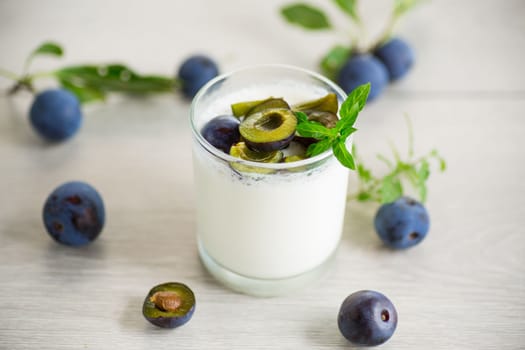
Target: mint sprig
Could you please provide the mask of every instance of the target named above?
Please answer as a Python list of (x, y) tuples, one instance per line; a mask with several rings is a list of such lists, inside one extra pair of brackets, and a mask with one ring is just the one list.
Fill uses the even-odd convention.
[(309, 120), (306, 114), (302, 112), (295, 112), (298, 121), (297, 128), (297, 132), (300, 136), (312, 138), (319, 140), (307, 147), (306, 156), (312, 157), (322, 153), (330, 149), (332, 149), (334, 155), (342, 165), (355, 171), (355, 162), (351, 152), (347, 149), (346, 141), (349, 136), (356, 131), (354, 124), (357, 119), (359, 113), (364, 107), (370, 91), (370, 82), (358, 87), (351, 92), (341, 106), (339, 113), (340, 117), (334, 128), (328, 128), (318, 122)]
[(124, 64), (116, 63), (92, 65), (77, 65), (64, 67), (48, 72), (29, 73), (30, 65), (36, 57), (45, 55), (59, 57), (63, 56), (64, 50), (60, 45), (54, 42), (44, 42), (31, 52), (25, 62), (23, 73), (19, 75), (6, 70), (0, 69), (0, 75), (15, 81), (14, 85), (9, 91), (10, 95), (22, 90), (34, 91), (34, 81), (42, 77), (50, 77), (56, 79), (59, 84), (76, 95), (82, 103), (105, 100), (111, 92), (143, 95), (147, 94), (171, 92), (181, 84), (176, 78), (157, 75), (141, 75)]
[(420, 201), (424, 203), (427, 198), (427, 181), (431, 173), (430, 168), (431, 162), (436, 162), (440, 171), (443, 172), (446, 168), (446, 163), (443, 157), (435, 149), (420, 157), (414, 159), (413, 142), (413, 136), (412, 127), (409, 119), (407, 117), (407, 122), (409, 130), (409, 142), (407, 155), (407, 159), (402, 159), (398, 150), (391, 144), (393, 159), (380, 154), (376, 157), (387, 166), (388, 171), (384, 176), (380, 177), (375, 176), (369, 168), (364, 165), (364, 163), (357, 153), (356, 146), (352, 149), (357, 161), (358, 188), (358, 192), (348, 197), (363, 202), (368, 201), (373, 201), (381, 203), (388, 203), (396, 200), (404, 194), (406, 184), (410, 185), (417, 191)]

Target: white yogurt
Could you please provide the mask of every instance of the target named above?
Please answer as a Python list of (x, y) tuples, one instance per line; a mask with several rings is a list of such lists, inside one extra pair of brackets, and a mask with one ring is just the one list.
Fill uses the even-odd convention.
[[(194, 138), (193, 155), (197, 210), (197, 232), (200, 245), (214, 262), (226, 269), (244, 277), (258, 279), (277, 279), (290, 278), (312, 270), (328, 259), (334, 252), (340, 240), (346, 202), (348, 171), (332, 156), (315, 164), (307, 170), (303, 167), (297, 171), (280, 170), (271, 174), (239, 173), (232, 169), (229, 163), (208, 151)], [(278, 88), (274, 86), (256, 86), (227, 94), (201, 111), (195, 126), (198, 130), (210, 119), (218, 115), (228, 113), (230, 104), (235, 102), (266, 98), (270, 96), (283, 97), (291, 104), (320, 97), (326, 94), (326, 90), (305, 86), (280, 84)]]

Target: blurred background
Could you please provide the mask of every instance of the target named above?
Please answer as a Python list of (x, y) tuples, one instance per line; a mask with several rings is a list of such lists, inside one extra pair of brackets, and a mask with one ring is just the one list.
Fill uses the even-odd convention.
[[(348, 42), (349, 19), (330, 1), (311, 0), (307, 2), (324, 9), (340, 29), (336, 32), (307, 32), (287, 24), (278, 13), (279, 8), (292, 2), (279, 0), (234, 2), (202, 0), (186, 1), (106, 1), (98, 0), (89, 2), (5, 0), (0, 3), (0, 49), (2, 53), (0, 63), (4, 68), (19, 71), (28, 52), (44, 40), (54, 40), (64, 45), (67, 54), (62, 61), (35, 61), (35, 68), (45, 68), (64, 63), (124, 61), (138, 70), (166, 74), (174, 73), (179, 63), (187, 56), (196, 52), (204, 52), (217, 59), (223, 72), (241, 66), (262, 63), (285, 63), (315, 69), (322, 54), (335, 44), (344, 44)], [(396, 28), (397, 33), (411, 43), (417, 54), (417, 63), (409, 77), (395, 86), (394, 91), (410, 91), (422, 94), (450, 92), (511, 93), (525, 89), (519, 71), (525, 46), (524, 2), (520, 0), (498, 1), (494, 0), (470, 1), (436, 0), (424, 1), (401, 20)], [(373, 0), (360, 3), (369, 38), (374, 38), (382, 31), (392, 7), (391, 0)]]

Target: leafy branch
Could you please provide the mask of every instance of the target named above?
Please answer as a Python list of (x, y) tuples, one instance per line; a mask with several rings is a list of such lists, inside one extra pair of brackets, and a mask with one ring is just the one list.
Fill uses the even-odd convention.
[(442, 173), (446, 168), (446, 163), (443, 157), (434, 149), (429, 152), (425, 155), (418, 158), (414, 158), (413, 136), (412, 125), (407, 117), (407, 121), (409, 132), (409, 141), (407, 159), (403, 160), (395, 146), (391, 145), (393, 156), (393, 160), (389, 159), (381, 154), (377, 155), (378, 159), (387, 165), (389, 172), (382, 177), (378, 177), (374, 176), (371, 170), (365, 166), (362, 160), (358, 157), (356, 148), (354, 146), (353, 153), (357, 160), (358, 190), (356, 194), (350, 196), (349, 198), (364, 202), (367, 201), (374, 201), (382, 203), (392, 202), (403, 195), (404, 191), (403, 183), (408, 182), (418, 193), (421, 202), (425, 202), (427, 197), (427, 187), (426, 182), (430, 175), (430, 166), (431, 162), (437, 162), (438, 168)]
[(63, 56), (64, 49), (58, 44), (53, 42), (45, 42), (30, 53), (25, 62), (22, 75), (18, 75), (0, 68), (0, 76), (16, 81), (9, 91), (9, 94), (14, 94), (21, 90), (34, 91), (34, 80), (43, 77), (51, 77), (57, 80), (61, 86), (69, 90), (77, 96), (82, 103), (106, 99), (108, 93), (113, 92), (133, 94), (146, 94), (170, 92), (181, 85), (176, 78), (153, 75), (141, 75), (122, 64), (80, 65), (68, 66), (48, 72), (29, 73), (31, 64), (36, 57), (45, 55), (57, 57)]
[[(323, 73), (330, 78), (334, 78), (339, 70), (352, 54), (358, 52), (366, 52), (370, 51), (379, 44), (385, 42), (390, 37), (395, 26), (399, 19), (413, 8), (424, 0), (395, 0), (392, 9), (390, 17), (384, 30), (380, 37), (371, 44), (361, 42), (365, 36), (365, 27), (359, 9), (359, 0), (331, 0), (348, 19), (352, 29), (349, 40), (343, 44), (334, 45), (321, 59), (320, 66)], [(329, 17), (323, 9), (306, 3), (298, 2), (283, 6), (280, 11), (283, 18), (289, 23), (310, 31), (329, 30), (336, 29)]]
[(427, 0), (395, 0), (393, 8), (390, 16), (385, 28), (380, 36), (376, 42), (369, 46), (372, 51), (376, 46), (377, 46), (385, 42), (392, 36), (394, 29), (400, 18), (401, 18), (412, 9), (422, 2)]

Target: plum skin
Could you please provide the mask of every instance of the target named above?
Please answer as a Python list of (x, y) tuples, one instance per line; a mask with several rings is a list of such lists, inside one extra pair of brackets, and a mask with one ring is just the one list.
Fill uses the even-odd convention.
[(76, 181), (72, 181), (63, 184), (56, 188), (48, 197), (45, 202), (43, 209), (43, 219), (45, 227), (49, 235), (57, 242), (64, 245), (76, 247), (86, 245), (94, 241), (100, 234), (103, 228), (105, 221), (105, 210), (102, 198), (98, 192), (90, 185), (84, 182)]
[(29, 114), (31, 123), (35, 131), (44, 138), (50, 141), (63, 141), (73, 136), (78, 130), (82, 123), (82, 114), (79, 101), (76, 96), (67, 90), (63, 89), (50, 89), (37, 94), (31, 106)]
[(239, 124), (240, 124), (238, 119), (229, 115), (221, 115), (212, 119), (205, 124), (201, 131), (202, 136), (212, 145), (226, 153), (229, 153), (232, 145), (240, 140)]
[(391, 338), (397, 326), (398, 317), (396, 309), (390, 300), (384, 294), (371, 290), (362, 290), (351, 294), (343, 301), (338, 314), (338, 327), (343, 336), (353, 344), (363, 346), (374, 346), (382, 344)]
[(379, 96), (388, 83), (388, 72), (383, 63), (373, 56), (368, 54), (359, 54), (353, 56), (346, 62), (338, 73), (337, 82), (346, 93), (349, 93), (360, 85), (370, 82), (371, 86), (369, 95), (368, 96), (368, 101), (372, 101), (378, 96)]
[(184, 96), (190, 99), (194, 97), (199, 90), (209, 81), (219, 74), (218, 66), (210, 57), (203, 55), (195, 55), (186, 59), (179, 68), (177, 76), (182, 83), (182, 92)]
[(173, 329), (181, 326), (188, 322), (192, 318), (195, 308), (194, 306), (187, 314), (182, 317), (158, 317), (154, 318), (150, 317), (145, 317), (148, 321), (157, 326), (163, 328)]
[(390, 247), (396, 249), (405, 249), (420, 243), (426, 237), (429, 230), (430, 222), (429, 216), (427, 210), (420, 202), (408, 197), (401, 197), (395, 201), (382, 205), (379, 209), (374, 218), (374, 226), (378, 235), (385, 244)]
[(380, 60), (381, 60), (387, 69), (390, 81), (394, 81), (404, 77), (414, 64), (415, 60), (414, 52), (407, 42), (399, 38), (393, 38), (374, 50), (374, 55)]

